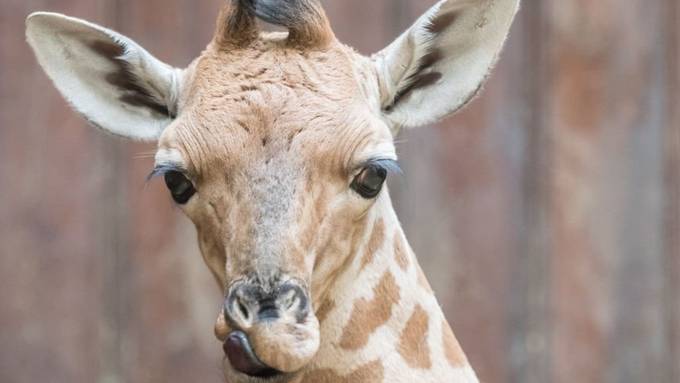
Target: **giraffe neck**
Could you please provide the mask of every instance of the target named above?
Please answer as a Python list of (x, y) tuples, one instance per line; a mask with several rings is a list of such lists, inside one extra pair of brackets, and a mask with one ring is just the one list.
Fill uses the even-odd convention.
[(315, 361), (303, 374), (302, 383), (326, 383), (351, 382), (368, 383), (387, 382), (478, 382), (468, 363), (414, 255), (405, 238), (387, 193), (384, 193), (366, 220), (366, 230), (349, 262), (328, 287), (328, 294), (321, 298), (317, 311), (321, 328), (321, 346)]

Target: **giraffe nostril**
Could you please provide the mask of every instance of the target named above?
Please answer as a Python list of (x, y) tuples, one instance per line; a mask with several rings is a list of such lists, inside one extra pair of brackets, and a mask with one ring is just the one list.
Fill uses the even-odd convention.
[(282, 307), (284, 311), (294, 314), (299, 321), (302, 321), (309, 314), (309, 300), (304, 289), (295, 283), (287, 282), (280, 290), (279, 298), (278, 299), (280, 307)]
[(248, 296), (247, 292), (241, 286), (231, 291), (225, 299), (224, 312), (225, 318), (229, 321), (231, 325), (240, 328), (246, 329), (253, 325), (256, 315), (256, 308), (254, 303)]
[(299, 304), (299, 300), (297, 291), (293, 289), (292, 289), (283, 294), (282, 305), (284, 308), (284, 310), (289, 311)]
[(298, 323), (302, 323), (307, 317), (310, 310), (306, 290), (294, 282), (287, 282), (269, 292), (265, 292), (259, 285), (243, 284), (232, 288), (225, 300), (225, 317), (234, 328), (245, 330), (252, 328), (260, 321), (275, 321), (286, 317), (295, 319)]
[(237, 299), (237, 307), (240, 314), (244, 320), (249, 321), (250, 321), (250, 312), (240, 299)]

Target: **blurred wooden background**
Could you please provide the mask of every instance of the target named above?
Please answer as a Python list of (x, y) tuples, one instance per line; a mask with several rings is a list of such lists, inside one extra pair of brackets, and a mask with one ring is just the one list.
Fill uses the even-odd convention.
[[(482, 382), (564, 382), (597, 383), (680, 382), (680, 3), (676, 0), (524, 0), (506, 50), (482, 96), (463, 112), (436, 127), (406, 132), (397, 139), (405, 176), (392, 182), (392, 193), (409, 238)], [(221, 382), (220, 346), (211, 334), (221, 295), (199, 257), (192, 226), (174, 209), (161, 183), (144, 184), (154, 146), (123, 142), (90, 129), (65, 104), (38, 67), (24, 40), (24, 17), (34, 10), (59, 11), (101, 23), (132, 37), (165, 61), (184, 67), (210, 39), (219, 0), (1, 0), (0, 5), (0, 382)], [(435, 0), (327, 0), (327, 8), (339, 37), (365, 54), (376, 51), (394, 38)]]

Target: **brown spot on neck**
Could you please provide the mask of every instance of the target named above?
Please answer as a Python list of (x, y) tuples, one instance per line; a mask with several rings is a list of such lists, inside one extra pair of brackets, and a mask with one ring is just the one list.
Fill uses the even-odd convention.
[(400, 230), (397, 230), (394, 235), (393, 245), (394, 247), (394, 253), (395, 259), (400, 268), (404, 271), (408, 270), (409, 262), (409, 258), (403, 236)]
[(392, 314), (393, 308), (400, 299), (400, 290), (391, 272), (387, 271), (373, 290), (374, 297), (370, 301), (366, 299), (362, 298), (355, 301), (350, 318), (343, 331), (340, 342), (340, 346), (345, 349), (352, 350), (356, 350), (365, 346), (368, 342), (370, 335), (387, 322)]
[(412, 315), (408, 321), (401, 335), (398, 350), (400, 354), (409, 366), (413, 368), (426, 369), (431, 368), (432, 364), (430, 356), (430, 349), (427, 340), (429, 325), (429, 314), (419, 305), (417, 305)]
[(467, 359), (462, 349), (453, 332), (447, 322), (444, 319), (442, 322), (442, 328), (443, 346), (446, 358), (451, 366), (455, 368), (465, 367), (468, 363)]
[(383, 218), (379, 218), (374, 225), (371, 234), (364, 251), (364, 255), (362, 256), (360, 270), (362, 270), (369, 264), (370, 264), (375, 257), (377, 252), (385, 241), (385, 226)]
[(336, 372), (331, 369), (323, 369), (311, 371), (306, 374), (300, 383), (378, 383), (383, 381), (384, 375), (384, 368), (380, 360), (376, 360), (360, 367), (345, 376), (341, 376)]

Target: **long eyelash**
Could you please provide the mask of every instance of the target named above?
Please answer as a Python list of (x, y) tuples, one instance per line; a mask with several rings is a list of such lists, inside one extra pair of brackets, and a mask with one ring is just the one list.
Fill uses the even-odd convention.
[(152, 171), (146, 178), (147, 182), (151, 180), (156, 177), (163, 176), (168, 173), (172, 171), (184, 172), (183, 171), (183, 169), (182, 169), (176, 165), (170, 164), (163, 164), (155, 167)]
[(397, 161), (392, 159), (382, 159), (379, 158), (375, 159), (371, 159), (364, 163), (363, 167), (370, 166), (376, 166), (382, 168), (388, 172), (388, 173), (393, 174), (402, 175), (403, 172), (399, 165)]

